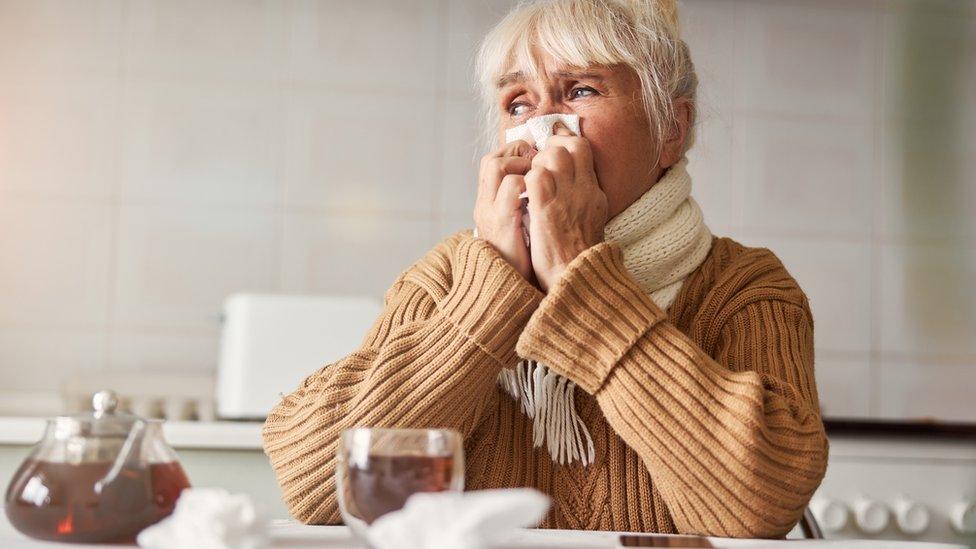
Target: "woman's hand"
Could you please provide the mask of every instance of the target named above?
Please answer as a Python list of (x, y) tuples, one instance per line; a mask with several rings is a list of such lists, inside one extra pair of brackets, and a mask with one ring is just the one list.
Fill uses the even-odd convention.
[(480, 164), (479, 187), (474, 212), (474, 220), (479, 237), (489, 242), (526, 280), (533, 281), (534, 276), (530, 255), (523, 236), (521, 202), (519, 196), (526, 188), (524, 175), (530, 170), (533, 156), (538, 152), (527, 141), (519, 140), (507, 144), (498, 150), (483, 157)]
[(549, 139), (543, 151), (535, 155), (531, 162), (531, 168), (524, 177), (529, 199), (528, 203), (531, 265), (542, 291), (547, 291), (559, 280), (568, 264), (583, 251), (603, 241), (608, 209), (606, 196), (598, 185), (589, 142), (585, 138), (575, 135), (563, 125), (557, 121), (554, 135)]

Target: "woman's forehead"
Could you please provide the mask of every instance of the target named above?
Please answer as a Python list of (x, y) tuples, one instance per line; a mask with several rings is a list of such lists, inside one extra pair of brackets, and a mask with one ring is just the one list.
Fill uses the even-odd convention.
[(548, 81), (562, 79), (593, 79), (600, 80), (612, 77), (619, 67), (611, 67), (595, 64), (583, 67), (553, 60), (550, 64), (541, 64), (537, 67), (526, 67), (512, 66), (498, 77), (495, 82), (497, 88), (502, 88), (512, 84), (528, 81)]

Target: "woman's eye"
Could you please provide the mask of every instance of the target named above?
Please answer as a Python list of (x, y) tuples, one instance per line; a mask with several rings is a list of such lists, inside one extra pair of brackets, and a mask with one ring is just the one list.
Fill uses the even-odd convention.
[(519, 116), (523, 114), (528, 110), (528, 106), (522, 103), (513, 103), (508, 107), (508, 111), (510, 115), (515, 116)]
[(574, 99), (591, 95), (596, 93), (596, 91), (589, 87), (576, 87), (571, 90), (570, 96)]

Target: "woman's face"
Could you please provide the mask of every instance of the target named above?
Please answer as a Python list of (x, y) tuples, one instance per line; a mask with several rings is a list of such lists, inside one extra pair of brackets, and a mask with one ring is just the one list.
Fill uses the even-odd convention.
[(500, 142), (504, 142), (505, 130), (523, 123), (530, 118), (552, 113), (575, 114), (580, 117), (580, 133), (590, 141), (598, 181), (608, 199), (609, 217), (614, 217), (645, 193), (660, 177), (662, 171), (678, 160), (668, 151), (662, 153), (660, 165), (655, 163), (655, 143), (644, 111), (639, 80), (633, 71), (623, 66), (579, 68), (557, 65), (551, 57), (542, 54), (540, 66), (543, 74), (536, 80), (515, 72), (504, 75), (498, 82), (497, 98), (501, 115)]

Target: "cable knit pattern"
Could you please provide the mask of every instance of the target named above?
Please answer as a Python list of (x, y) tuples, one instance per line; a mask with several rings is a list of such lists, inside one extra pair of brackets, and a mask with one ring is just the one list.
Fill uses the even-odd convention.
[[(746, 248), (728, 239), (714, 239), (707, 257), (685, 281), (667, 312), (652, 300), (632, 276), (618, 244), (608, 242), (589, 249), (572, 262), (561, 281), (544, 297), (490, 247), (465, 231), (444, 241), (398, 278), (387, 294), (385, 309), (356, 352), (312, 374), (272, 410), (263, 429), (264, 445), (292, 515), (308, 524), (339, 523), (334, 482), (336, 440), (342, 430), (356, 425), (455, 428), (465, 437), (467, 489), (532, 486), (552, 496), (553, 506), (543, 525), (549, 527), (689, 533), (744, 537), (781, 537), (796, 523), (826, 470), (827, 443), (818, 409), (813, 367), (813, 326), (806, 297), (769, 250)], [(561, 465), (533, 447), (533, 426), (514, 400), (496, 386), (495, 378), (502, 369), (514, 367), (519, 356), (542, 362), (583, 389), (576, 394), (576, 407), (594, 441), (594, 463)]]
[(701, 209), (691, 196), (691, 178), (686, 169), (688, 158), (682, 158), (648, 191), (621, 213), (608, 222), (604, 232), (606, 241), (619, 243), (623, 250), (623, 264), (641, 288), (663, 309), (667, 309), (677, 294), (685, 277), (700, 265), (710, 249), (712, 236), (704, 222)]
[[(609, 221), (605, 229), (605, 241), (618, 243), (622, 247), (624, 265), (642, 290), (650, 296), (659, 307), (667, 310), (678, 293), (685, 278), (702, 263), (710, 248), (712, 237), (698, 205), (691, 197), (691, 178), (686, 168), (688, 159), (684, 156), (679, 162), (669, 168), (659, 181), (626, 209)], [(575, 403), (575, 384), (540, 362), (523, 359), (514, 370), (504, 369), (499, 375), (499, 384), (510, 395), (521, 402), (523, 411), (533, 421), (534, 443), (538, 448), (545, 444), (553, 460), (560, 464), (578, 461), (585, 465), (593, 461), (594, 446), (590, 434), (578, 415)]]

